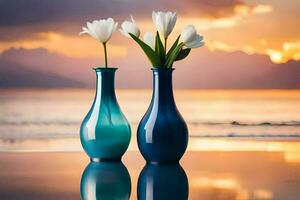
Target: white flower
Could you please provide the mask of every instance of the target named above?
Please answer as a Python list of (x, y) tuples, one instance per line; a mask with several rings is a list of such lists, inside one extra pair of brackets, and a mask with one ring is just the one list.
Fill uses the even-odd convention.
[(129, 21), (124, 21), (121, 26), (122, 28), (123, 29), (119, 29), (122, 34), (127, 37), (132, 37), (127, 33), (130, 33), (136, 36), (137, 37), (141, 36), (140, 35), (140, 31), (132, 16), (131, 17), (131, 22)]
[(155, 50), (155, 35), (151, 32), (146, 32), (144, 35), (143, 41), (154, 50)]
[(94, 20), (92, 23), (88, 22), (87, 23), (87, 27), (82, 27), (83, 31), (79, 33), (81, 34), (79, 35), (86, 33), (88, 34), (97, 40), (102, 43), (106, 43), (111, 37), (113, 32), (116, 30), (118, 23), (114, 22), (115, 21), (111, 18), (106, 19)]
[(187, 25), (182, 32), (180, 37), (180, 41), (183, 42), (186, 47), (191, 48), (196, 48), (200, 47), (204, 45), (203, 38), (203, 36), (200, 36), (197, 32), (194, 26), (192, 25)]
[(177, 15), (174, 11), (174, 13), (170, 12), (154, 12), (153, 10), (152, 14), (152, 18), (154, 25), (155, 23), (156, 28), (162, 37), (165, 39), (169, 36), (173, 29), (175, 25), (177, 19)]

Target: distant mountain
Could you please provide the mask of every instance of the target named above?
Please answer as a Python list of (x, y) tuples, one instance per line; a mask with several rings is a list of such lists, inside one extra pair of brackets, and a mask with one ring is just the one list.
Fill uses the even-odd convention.
[(91, 59), (80, 59), (68, 57), (61, 54), (48, 52), (46, 49), (40, 48), (29, 50), (21, 48), (22, 49), (15, 49), (13, 48), (0, 54), (0, 59), (8, 61), (24, 66), (28, 69), (37, 70), (43, 72), (55, 74), (73, 80), (79, 81), (83, 83), (89, 83), (88, 79), (89, 75), (94, 75), (91, 69), (94, 65), (90, 64)]
[[(204, 48), (193, 50), (188, 58), (182, 61), (175, 63), (174, 80), (174, 86), (177, 88), (205, 88), (228, 89), (242, 89), (246, 88), (251, 89), (300, 89), (300, 61), (292, 61), (282, 64), (276, 64), (271, 62), (268, 56), (255, 54), (249, 55), (242, 52), (234, 52), (230, 53), (217, 51), (213, 52), (204, 47)], [(10, 49), (0, 55), (0, 75), (6, 79), (0, 78), (0, 85), (3, 87), (10, 85), (24, 87), (24, 83), (38, 87), (70, 87), (94, 87), (95, 81), (95, 74), (91, 68), (98, 65), (101, 59), (89, 59), (73, 58), (55, 53), (50, 53), (44, 49), (36, 49), (32, 50), (20, 49)], [(109, 61), (113, 66), (119, 67), (116, 78), (118, 88), (148, 88), (152, 86), (152, 77), (151, 66), (143, 53), (136, 45), (131, 47), (126, 57), (122, 58), (110, 58)], [(21, 85), (19, 80), (23, 80)]]
[[(269, 57), (265, 55), (257, 55), (259, 54), (248, 55), (242, 52), (236, 52), (228, 53), (216, 51), (217, 52), (210, 52), (203, 48), (199, 53), (192, 52), (190, 57), (177, 65), (177, 79), (186, 84), (184, 85), (185, 87), (200, 88), (241, 89), (247, 88), (250, 89), (300, 89), (300, 61), (292, 61), (282, 64), (276, 64), (270, 61)], [(190, 74), (184, 71), (192, 72)]]
[(85, 85), (77, 81), (71, 80), (64, 77), (51, 73), (43, 72), (36, 70), (28, 69), (25, 67), (18, 64), (0, 59), (0, 88), (7, 87), (43, 87), (47, 88), (52, 87), (50, 88), (65, 87), (82, 87)]

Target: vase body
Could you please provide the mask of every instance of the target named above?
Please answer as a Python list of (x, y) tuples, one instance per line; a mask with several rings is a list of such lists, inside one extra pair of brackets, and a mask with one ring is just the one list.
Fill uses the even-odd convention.
[(129, 200), (131, 192), (131, 183), (130, 176), (127, 169), (122, 162), (101, 162), (103, 163), (90, 162), (84, 171), (81, 178), (80, 189), (81, 196), (83, 200)]
[(167, 200), (171, 199), (186, 200), (188, 199), (189, 188), (188, 179), (185, 173), (183, 168), (178, 164), (172, 165), (155, 165), (147, 164), (143, 169), (139, 176), (138, 181), (138, 187), (137, 191), (138, 199), (141, 200), (155, 199), (156, 200)]
[(146, 161), (153, 164), (162, 163), (178, 163), (180, 159), (183, 155), (187, 147), (188, 139), (188, 129), (186, 124), (176, 106), (173, 95), (172, 80), (172, 71), (175, 69), (169, 68), (153, 68), (153, 93), (150, 105), (146, 113), (139, 124), (137, 134), (137, 140), (139, 149)]
[(84, 119), (81, 125), (80, 134), (81, 143), (85, 151), (91, 159), (92, 161), (119, 160), (128, 148), (131, 136), (131, 131), (129, 123), (123, 114), (118, 104), (115, 93), (114, 80), (116, 68), (97, 68), (95, 69), (97, 80), (95, 98), (90, 110)]

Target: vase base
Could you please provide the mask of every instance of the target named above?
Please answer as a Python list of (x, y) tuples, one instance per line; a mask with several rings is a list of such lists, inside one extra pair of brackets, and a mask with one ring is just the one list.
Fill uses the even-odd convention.
[(147, 160), (147, 164), (156, 165), (175, 165), (179, 164), (179, 161), (170, 161), (162, 162), (156, 161), (152, 161), (148, 162)]
[(121, 158), (90, 158), (91, 162), (121, 162)]

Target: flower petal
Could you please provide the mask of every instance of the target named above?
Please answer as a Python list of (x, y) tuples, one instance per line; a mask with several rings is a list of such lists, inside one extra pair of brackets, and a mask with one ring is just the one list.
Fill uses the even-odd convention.
[(124, 21), (121, 25), (122, 31), (120, 30), (123, 35), (125, 35), (125, 36), (130, 38), (131, 36), (127, 33), (130, 33), (136, 36), (137, 37), (141, 36), (140, 35), (140, 31), (134, 20), (132, 16), (131, 17), (131, 21)]
[(156, 26), (157, 13), (154, 11), (152, 13), (152, 20), (155, 26)]
[(155, 50), (155, 35), (151, 32), (146, 32), (144, 35), (143, 41), (154, 50)]
[(194, 40), (197, 35), (197, 32), (193, 25), (189, 25), (187, 26), (186, 26), (182, 32), (181, 37), (181, 41), (184, 43), (188, 43)]
[(87, 22), (87, 26), (88, 32), (90, 35), (96, 39), (98, 39), (95, 31), (94, 28), (93, 24), (89, 22)]
[(167, 38), (169, 36), (173, 29), (175, 25), (177, 18), (177, 14), (169, 11), (167, 12), (160, 12), (162, 11), (154, 12), (153, 10), (152, 15), (152, 19), (155, 26), (157, 30), (163, 38)]
[(93, 20), (93, 23), (87, 22), (87, 27), (84, 27), (82, 28), (83, 30), (80, 34), (88, 33), (90, 35), (94, 38), (98, 40), (99, 42), (104, 43), (108, 41), (111, 37), (113, 32), (116, 30), (117, 26), (117, 25), (112, 18), (109, 18), (107, 19)]
[(197, 35), (193, 41), (186, 43), (185, 44), (186, 47), (191, 48), (196, 48), (200, 47), (204, 45), (203, 38), (202, 36), (198, 35)]

